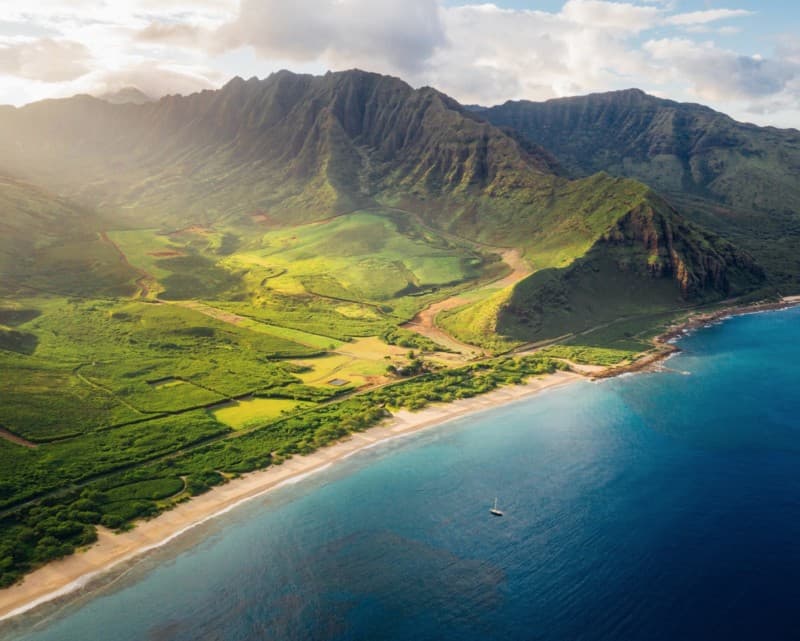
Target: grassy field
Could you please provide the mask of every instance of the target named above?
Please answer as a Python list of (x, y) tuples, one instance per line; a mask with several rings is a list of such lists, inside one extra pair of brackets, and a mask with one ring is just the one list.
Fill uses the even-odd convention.
[(197, 301), (177, 301), (176, 305), (197, 311), (212, 318), (259, 333), (268, 335), (278, 339), (289, 341), (317, 350), (332, 350), (343, 344), (342, 340), (289, 327), (274, 324), (258, 320), (250, 316), (238, 314), (232, 309), (241, 309), (244, 314), (253, 312), (246, 306), (234, 306), (222, 304), (217, 308)]
[(124, 253), (128, 261), (138, 268), (151, 274), (157, 278), (166, 278), (172, 273), (162, 264), (164, 259), (170, 256), (186, 255), (186, 249), (183, 243), (176, 243), (172, 240), (171, 236), (156, 229), (138, 230), (111, 231), (106, 234)]
[[(456, 283), (478, 276), (482, 260), (480, 256), (416, 228), (409, 221), (363, 212), (336, 218), (326, 223), (306, 225), (264, 234), (258, 251), (233, 255), (227, 261), (255, 268), (285, 270), (283, 274), (269, 279), (269, 288), (294, 294), (299, 285), (308, 293), (354, 301), (386, 301), (428, 288)], [(403, 234), (398, 228), (399, 223), (404, 225)]]
[(465, 342), (483, 347), (494, 353), (503, 353), (521, 345), (524, 341), (500, 334), (496, 327), (502, 306), (506, 304), (513, 292), (513, 288), (507, 288), (492, 292), (480, 299), (450, 311), (444, 311), (438, 315), (436, 321), (438, 325), (454, 336)]
[(536, 353), (542, 356), (565, 359), (571, 362), (582, 364), (606, 366), (611, 366), (630, 361), (636, 357), (640, 352), (627, 350), (579, 345), (554, 345), (545, 348)]
[(416, 223), (410, 215), (385, 211), (352, 213), (325, 221), (257, 233), (230, 225), (218, 228), (195, 226), (173, 231), (154, 229), (116, 231), (108, 234), (147, 287), (146, 295), (170, 301), (205, 305), (243, 317), (238, 324), (322, 350), (355, 336), (373, 336), (413, 316), (421, 307), (467, 287), (480, 278), (490, 278), (504, 269), (495, 255), (479, 253), (469, 243), (446, 240)]
[[(278, 357), (299, 357), (319, 353), (318, 349), (232, 325), (185, 308), (134, 301), (88, 301), (41, 297), (16, 302), (18, 306), (37, 314), (16, 328), (37, 337), (36, 353), (29, 355), (0, 349), (0, 366), (15, 375), (1, 377), (0, 425), (33, 441), (65, 437), (149, 417), (153, 413), (179, 411), (251, 392), (264, 392), (300, 381), (292, 375), (293, 366), (274, 360)], [(169, 378), (182, 380), (180, 388), (164, 388), (152, 383)]]
[(336, 351), (323, 356), (307, 359), (294, 360), (291, 362), (302, 369), (296, 374), (306, 385), (330, 387), (330, 380), (346, 381), (346, 386), (359, 388), (368, 385), (382, 384), (391, 380), (387, 372), (388, 365), (402, 366), (408, 362), (410, 350), (405, 346), (390, 345), (375, 337), (356, 339), (339, 347)]
[(286, 399), (262, 398), (251, 398), (232, 402), (213, 410), (212, 414), (216, 420), (235, 429), (241, 429), (268, 422), (302, 408), (310, 407), (310, 404)]

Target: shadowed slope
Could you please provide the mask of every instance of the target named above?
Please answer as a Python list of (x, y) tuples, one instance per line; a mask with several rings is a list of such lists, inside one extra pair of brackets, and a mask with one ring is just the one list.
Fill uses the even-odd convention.
[(119, 254), (105, 242), (99, 232), (108, 223), (93, 212), (28, 183), (0, 175), (0, 294), (12, 291), (19, 285), (67, 294), (126, 295), (133, 293), (134, 270), (121, 260)]

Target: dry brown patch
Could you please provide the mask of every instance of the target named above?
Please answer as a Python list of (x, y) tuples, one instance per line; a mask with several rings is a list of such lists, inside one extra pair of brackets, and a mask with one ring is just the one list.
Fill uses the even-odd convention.
[(170, 257), (183, 256), (186, 254), (180, 251), (174, 250), (162, 250), (158, 251), (148, 252), (148, 255), (156, 257)]
[(214, 233), (212, 229), (198, 225), (192, 225), (172, 232), (167, 235), (170, 237), (178, 237), (183, 235), (192, 234), (197, 235), (206, 236), (210, 235)]
[(37, 447), (37, 445), (1, 427), (0, 428), (0, 437), (6, 440), (15, 444), (23, 446), (32, 449)]
[(166, 303), (193, 310), (225, 323), (238, 326), (249, 319), (237, 314), (209, 306), (197, 301), (161, 301)]

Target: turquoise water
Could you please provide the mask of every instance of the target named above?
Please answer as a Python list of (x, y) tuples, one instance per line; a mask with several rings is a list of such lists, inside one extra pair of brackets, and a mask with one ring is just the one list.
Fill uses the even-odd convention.
[[(41, 617), (20, 619), (2, 638), (36, 641), (189, 641), (433, 639), (585, 640), (797, 639), (800, 566), (800, 310), (738, 317), (683, 339), (684, 353), (668, 361), (670, 372), (632, 376), (596, 384), (579, 383), (376, 448), (332, 469), (245, 505), (138, 564), (113, 584)], [(496, 494), (507, 516), (492, 518), (487, 511)]]

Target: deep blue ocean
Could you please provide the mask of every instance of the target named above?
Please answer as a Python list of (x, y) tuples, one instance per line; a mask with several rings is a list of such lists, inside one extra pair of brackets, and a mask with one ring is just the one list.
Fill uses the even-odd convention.
[[(800, 309), (737, 317), (682, 339), (683, 353), (665, 363), (670, 371), (569, 386), (377, 447), (324, 472), (239, 507), (137, 563), (115, 582), (41, 615), (22, 617), (0, 637), (30, 641), (479, 640), (625, 640), (800, 639)], [(496, 495), (506, 516), (494, 518), (487, 512)]]

